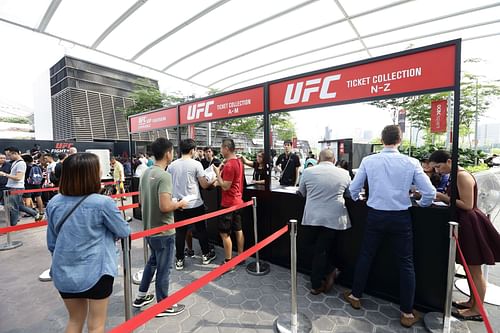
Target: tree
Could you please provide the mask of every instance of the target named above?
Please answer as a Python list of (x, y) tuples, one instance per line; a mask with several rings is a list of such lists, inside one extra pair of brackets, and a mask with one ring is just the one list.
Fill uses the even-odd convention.
[(139, 79), (135, 85), (135, 89), (130, 96), (135, 102), (132, 106), (125, 109), (125, 115), (128, 116), (161, 108), (176, 105), (185, 101), (190, 97), (183, 96), (180, 92), (174, 92), (170, 94), (161, 93), (155, 86), (153, 86), (149, 80)]
[[(470, 73), (463, 73), (461, 83), (460, 114), (459, 112), (460, 135), (462, 138), (469, 135), (473, 132), (472, 125), (477, 113), (478, 118), (487, 111), (492, 99), (500, 96), (500, 88), (496, 83), (480, 80), (478, 76)], [(431, 94), (399, 98), (395, 98), (384, 100), (369, 103), (380, 108), (388, 109), (393, 114), (393, 122), (396, 123), (396, 117), (397, 113), (401, 108), (407, 111), (406, 117), (417, 130), (423, 130), (427, 132), (426, 141), (430, 141), (430, 125), (431, 101), (446, 99), (448, 95), (447, 93), (440, 93), (436, 94)]]

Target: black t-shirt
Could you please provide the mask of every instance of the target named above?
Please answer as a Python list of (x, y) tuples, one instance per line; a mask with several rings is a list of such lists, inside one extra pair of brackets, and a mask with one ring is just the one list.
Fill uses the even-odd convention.
[(266, 172), (265, 168), (259, 168), (259, 164), (255, 161), (253, 163), (253, 170), (254, 168), (253, 176), (253, 180), (256, 181), (265, 180), (266, 176)]
[(208, 159), (203, 158), (201, 161), (204, 170), (205, 169), (206, 169), (213, 164), (214, 165), (217, 167), (221, 164), (221, 161), (219, 159), (215, 158), (214, 158), (210, 161), (206, 160)]
[(280, 184), (287, 186), (294, 186), (296, 181), (296, 168), (300, 167), (300, 161), (298, 156), (291, 152), (288, 156), (284, 153), (280, 155), (277, 160), (275, 164), (280, 166), (282, 171), (281, 170)]

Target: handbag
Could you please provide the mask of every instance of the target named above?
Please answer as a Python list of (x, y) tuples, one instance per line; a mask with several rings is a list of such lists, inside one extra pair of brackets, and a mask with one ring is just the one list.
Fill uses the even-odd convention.
[(55, 230), (56, 234), (58, 234), (63, 225), (71, 214), (75, 211), (77, 207), (83, 203), (83, 201), (90, 195), (86, 195), (77, 202), (62, 218), (60, 222), (55, 226)]

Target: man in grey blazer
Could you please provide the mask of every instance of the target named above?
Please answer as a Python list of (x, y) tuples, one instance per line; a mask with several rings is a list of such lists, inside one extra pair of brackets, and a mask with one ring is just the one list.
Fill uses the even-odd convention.
[(322, 292), (327, 293), (333, 285), (335, 277), (335, 270), (332, 252), (338, 231), (349, 229), (351, 225), (343, 196), (345, 190), (349, 187), (351, 180), (348, 171), (334, 166), (335, 158), (333, 152), (329, 149), (325, 149), (320, 152), (318, 165), (305, 169), (300, 180), (299, 189), (300, 194), (306, 198), (305, 208), (302, 221), (302, 225), (310, 229), (313, 234), (314, 257), (312, 263), (311, 282), (312, 286), (311, 293), (316, 295)]

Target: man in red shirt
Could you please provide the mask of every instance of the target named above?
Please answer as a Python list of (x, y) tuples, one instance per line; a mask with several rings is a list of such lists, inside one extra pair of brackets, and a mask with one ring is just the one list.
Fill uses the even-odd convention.
[[(226, 208), (243, 203), (242, 197), (243, 187), (243, 165), (240, 159), (235, 156), (235, 145), (232, 139), (226, 138), (222, 140), (221, 149), (221, 153), (224, 158), (224, 163), (219, 167), (212, 165), (217, 178), (217, 184), (222, 188), (222, 196), (221, 207)], [(237, 244), (238, 255), (243, 252), (244, 242), (244, 237), (242, 229), (241, 216), (238, 211), (235, 211), (221, 216), (219, 220), (218, 227), (223, 243), (225, 255), (225, 262), (231, 260), (232, 256), (232, 249), (231, 232), (234, 232)]]

